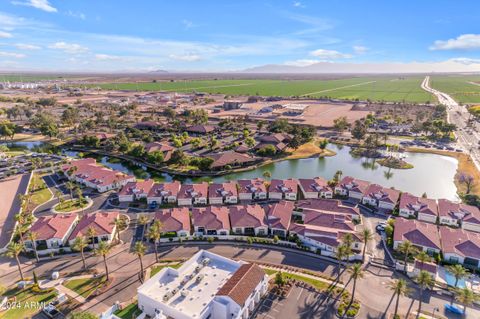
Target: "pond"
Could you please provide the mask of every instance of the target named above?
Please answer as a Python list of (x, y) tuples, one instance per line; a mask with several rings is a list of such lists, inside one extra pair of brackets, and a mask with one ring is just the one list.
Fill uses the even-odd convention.
[(7, 146), (10, 151), (28, 151), (40, 153), (58, 153), (61, 151), (58, 147), (46, 142), (40, 141), (16, 141), (14, 142), (0, 142), (0, 146), (3, 145)]
[[(311, 158), (295, 160), (286, 160), (277, 162), (249, 171), (228, 174), (224, 176), (209, 178), (184, 178), (156, 172), (149, 170), (145, 170), (140, 167), (124, 161), (104, 156), (96, 156), (97, 160), (108, 167), (132, 174), (139, 178), (153, 178), (159, 181), (169, 181), (176, 179), (183, 182), (212, 181), (219, 181), (243, 179), (248, 179), (262, 176), (265, 171), (269, 171), (273, 178), (304, 178), (320, 176), (330, 180), (337, 170), (341, 170), (344, 176), (349, 175), (361, 179), (380, 184), (386, 187), (393, 187), (402, 191), (407, 191), (420, 197), (424, 192), (431, 198), (435, 199), (442, 198), (457, 200), (456, 187), (454, 183), (454, 177), (456, 173), (458, 162), (455, 158), (435, 154), (417, 153), (406, 153), (406, 161), (414, 165), (413, 169), (404, 170), (398, 169), (390, 169), (379, 165), (372, 159), (351, 157), (350, 152), (350, 147), (329, 144), (328, 148), (336, 152), (336, 156), (323, 158)], [(66, 152), (67, 155), (76, 156), (78, 152)]]

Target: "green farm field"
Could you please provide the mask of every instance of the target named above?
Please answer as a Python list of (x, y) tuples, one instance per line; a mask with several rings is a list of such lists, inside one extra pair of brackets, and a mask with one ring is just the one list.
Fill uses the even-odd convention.
[(439, 90), (448, 94), (452, 96), (457, 102), (464, 103), (480, 103), (480, 75), (474, 76), (456, 76), (453, 75), (449, 76), (432, 76), (430, 79), (430, 85), (435, 89)]
[(404, 101), (421, 103), (434, 102), (434, 97), (420, 88), (423, 76), (401, 78), (393, 77), (357, 77), (334, 80), (246, 80), (199, 80), (167, 82), (155, 82), (106, 83), (92, 84), (91, 86), (112, 90), (155, 91), (197, 92), (216, 93), (231, 95), (248, 95), (277, 96), (326, 97), (338, 99), (388, 101), (399, 102)]

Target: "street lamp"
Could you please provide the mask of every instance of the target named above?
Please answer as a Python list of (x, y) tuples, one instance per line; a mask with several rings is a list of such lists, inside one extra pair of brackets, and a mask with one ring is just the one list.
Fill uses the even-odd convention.
[(435, 319), (435, 312), (440, 310), (439, 309), (438, 307), (434, 307), (432, 314), (432, 318)]

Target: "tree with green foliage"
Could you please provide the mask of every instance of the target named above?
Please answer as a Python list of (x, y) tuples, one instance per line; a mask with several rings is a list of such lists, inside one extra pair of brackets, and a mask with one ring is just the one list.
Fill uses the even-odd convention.
[(94, 314), (87, 312), (73, 312), (66, 318), (71, 319), (98, 319), (98, 317)]
[(415, 279), (415, 281), (418, 285), (420, 289), (419, 304), (417, 312), (419, 315), (421, 312), (423, 297), (425, 289), (426, 289), (433, 287), (435, 281), (431, 275), (427, 271), (421, 270), (418, 275)]
[(360, 279), (364, 278), (364, 271), (361, 264), (357, 263), (355, 263), (348, 268), (348, 272), (350, 275), (350, 277), (353, 281), (353, 285), (352, 290), (351, 299), (350, 303), (353, 303), (355, 295), (356, 289), (357, 280)]
[(88, 240), (83, 236), (80, 236), (76, 237), (73, 243), (71, 248), (75, 251), (80, 251), (82, 260), (84, 271), (87, 271), (87, 268), (86, 261), (84, 253), (84, 249), (88, 247)]
[(144, 278), (144, 272), (143, 259), (142, 259), (146, 252), (146, 247), (144, 243), (140, 241), (137, 241), (134, 246), (133, 253), (134, 254), (138, 257), (140, 264), (140, 280), (143, 284)]
[(147, 161), (152, 164), (158, 165), (162, 165), (164, 161), (164, 156), (162, 152), (160, 151), (154, 151), (147, 154)]
[(360, 235), (361, 239), (362, 239), (363, 243), (362, 260), (365, 261), (365, 257), (366, 251), (367, 246), (370, 241), (374, 239), (373, 234), (370, 229), (365, 227), (362, 231)]
[(339, 131), (342, 132), (346, 130), (350, 125), (348, 122), (347, 118), (344, 116), (334, 119), (334, 128)]
[(409, 240), (405, 240), (405, 241), (398, 245), (397, 250), (404, 255), (404, 272), (407, 273), (407, 271), (408, 259), (410, 255), (415, 253), (417, 250), (413, 244)]
[(104, 241), (100, 241), (96, 250), (95, 249), (95, 254), (98, 256), (102, 256), (104, 263), (105, 270), (106, 276), (106, 280), (109, 281), (109, 271), (107, 262), (106, 257), (109, 253), (111, 249), (111, 247), (108, 243)]
[(473, 291), (466, 287), (465, 287), (461, 289), (457, 289), (455, 297), (456, 300), (464, 306), (464, 314), (466, 317), (466, 313), (467, 307), (472, 305), (475, 300), (476, 302), (479, 298)]
[(367, 129), (363, 122), (360, 120), (356, 120), (354, 123), (354, 125), (351, 131), (352, 136), (359, 141), (364, 138), (367, 133)]
[[(454, 276), (455, 280), (454, 287), (455, 289), (458, 288), (458, 282), (462, 279), (466, 278), (469, 274), (468, 270), (461, 265), (459, 264), (453, 264), (455, 265), (450, 265), (446, 266), (447, 271)], [(453, 298), (452, 296), (451, 304), (453, 304)]]
[(405, 296), (410, 292), (410, 288), (408, 287), (407, 282), (403, 279), (396, 279), (389, 284), (389, 288), (394, 292), (394, 298), (396, 295), (396, 300), (394, 314), (393, 318), (397, 318), (399, 303), (400, 298), (401, 296)]
[(159, 220), (154, 220), (154, 221), (150, 227), (147, 234), (147, 238), (153, 242), (154, 248), (155, 258), (157, 263), (159, 262), (158, 253), (158, 242), (160, 241), (163, 225), (161, 221)]
[(7, 249), (5, 253), (6, 256), (10, 258), (14, 258), (16, 261), (19, 273), (22, 281), (24, 281), (25, 280), (21, 266), (21, 261), (20, 263), (19, 255), (23, 249), (24, 248), (22, 244), (21, 243), (13, 242), (13, 241), (8, 244)]
[(34, 250), (35, 258), (38, 264), (39, 260), (40, 262), (39, 258), (36, 241), (38, 236), (36, 232), (30, 231), (29, 231), (27, 235), (28, 240), (31, 242), (33, 250)]

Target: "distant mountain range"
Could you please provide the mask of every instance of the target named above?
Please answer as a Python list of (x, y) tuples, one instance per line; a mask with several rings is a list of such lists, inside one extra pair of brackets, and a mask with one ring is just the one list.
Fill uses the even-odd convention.
[(396, 73), (428, 73), (473, 72), (480, 72), (480, 60), (460, 59), (453, 59), (442, 62), (428, 63), (421, 62), (401, 63), (393, 63), (389, 62), (383, 63), (348, 63), (326, 62), (321, 62), (305, 66), (299, 66), (283, 64), (270, 64), (246, 69), (240, 72), (249, 73), (308, 73), (312, 74), (317, 73), (375, 73), (379, 74)]

